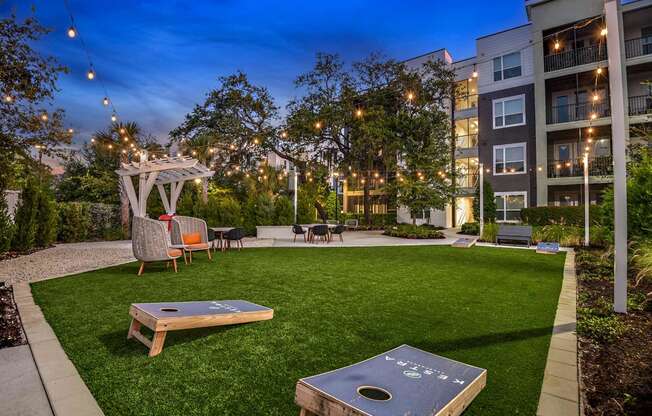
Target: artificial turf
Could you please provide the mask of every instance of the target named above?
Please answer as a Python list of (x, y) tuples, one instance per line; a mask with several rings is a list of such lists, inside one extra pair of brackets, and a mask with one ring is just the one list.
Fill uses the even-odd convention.
[[(153, 264), (142, 277), (136, 277), (137, 263), (32, 284), (33, 294), (66, 351), (106, 415), (298, 415), (293, 399), (297, 379), (351, 364), (404, 344), (487, 369), (488, 384), (464, 415), (533, 415), (536, 411), (562, 277), (564, 253), (554, 256), (537, 255), (533, 251), (475, 247), (467, 250), (432, 246), (359, 248), (280, 248), (250, 249), (217, 254), (212, 263), (199, 253), (191, 266), (182, 266), (177, 274)], [(130, 318), (127, 311), (132, 302), (244, 299), (274, 308), (274, 320), (235, 326), (169, 332), (161, 355), (149, 359), (144, 345), (126, 338)]]

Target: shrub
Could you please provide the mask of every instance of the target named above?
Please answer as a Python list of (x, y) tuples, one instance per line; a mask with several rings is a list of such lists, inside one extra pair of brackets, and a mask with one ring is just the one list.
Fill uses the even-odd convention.
[(610, 343), (622, 335), (627, 331), (627, 327), (624, 323), (620, 321), (618, 317), (614, 315), (603, 316), (597, 315), (590, 310), (582, 310), (581, 307), (578, 311), (580, 317), (577, 324), (577, 333), (586, 337), (591, 338), (599, 342)]
[[(483, 199), (484, 210), (483, 215), (485, 223), (491, 222), (495, 222), (496, 218), (496, 207), (495, 196), (491, 184), (485, 180), (483, 185), (484, 201)], [(473, 200), (473, 204), (472, 208), (474, 217), (477, 222), (480, 218), (479, 195), (479, 187), (480, 186), (476, 187), (475, 196)]]
[(533, 243), (546, 242), (558, 242), (561, 246), (570, 247), (578, 246), (583, 244), (584, 234), (583, 228), (571, 226), (555, 225), (548, 225), (546, 226), (533, 228)]
[(20, 199), (15, 216), (15, 223), (16, 231), (14, 234), (12, 242), (12, 248), (17, 251), (26, 251), (30, 249), (34, 246), (37, 229), (37, 222), (36, 222), (38, 210), (39, 188), (35, 178), (29, 178), (26, 182), (22, 190)]
[(0, 195), (0, 253), (4, 253), (10, 249), (13, 236), (15, 228), (14, 224), (9, 215), (6, 200), (3, 195)]
[(483, 229), (483, 233), (480, 239), (485, 242), (490, 242), (495, 243), (497, 239), (498, 227), (500, 226), (496, 223), (488, 223), (484, 225)]
[(219, 199), (218, 207), (219, 217), (218, 226), (242, 226), (243, 222), (242, 211), (240, 203), (232, 197), (227, 197)]
[(125, 237), (121, 232), (119, 238), (115, 229), (121, 227), (120, 209), (119, 205), (96, 203), (87, 203), (86, 205), (90, 219), (89, 220), (89, 227), (86, 239), (106, 239), (107, 234), (113, 239), (121, 239)]
[(479, 234), (479, 230), (480, 228), (479, 223), (473, 222), (469, 222), (462, 224), (460, 234), (471, 235), (477, 235)]
[(636, 245), (631, 260), (632, 265), (636, 272), (635, 280), (635, 284), (639, 285), (642, 280), (647, 279), (652, 279), (652, 241), (644, 241)]
[(415, 239), (440, 239), (445, 237), (441, 231), (427, 227), (417, 226), (409, 224), (401, 224), (386, 228), (383, 234), (388, 236)]
[(58, 216), (57, 207), (55, 201), (45, 190), (41, 190), (38, 197), (37, 206), (36, 230), (35, 237), (35, 246), (40, 247), (48, 247), (52, 245), (56, 239), (57, 233)]
[[(571, 226), (575, 226), (584, 227), (584, 206), (568, 206), (564, 207), (548, 206), (541, 207), (525, 208), (521, 210), (521, 218), (522, 222), (534, 226), (560, 225)], [(589, 217), (592, 224), (600, 224), (602, 220), (602, 209), (598, 206), (590, 206), (589, 211)]]
[(274, 204), (275, 217), (275, 221), (276, 225), (292, 225), (294, 218), (294, 211), (292, 203), (288, 197), (284, 196), (278, 196)]
[(91, 220), (89, 207), (87, 203), (71, 202), (59, 203), (59, 221), (58, 240), (64, 242), (76, 242), (85, 241), (87, 238)]
[(310, 194), (302, 189), (300, 189), (298, 194), (297, 209), (298, 210), (297, 221), (302, 224), (315, 223), (315, 214), (314, 201), (311, 197)]

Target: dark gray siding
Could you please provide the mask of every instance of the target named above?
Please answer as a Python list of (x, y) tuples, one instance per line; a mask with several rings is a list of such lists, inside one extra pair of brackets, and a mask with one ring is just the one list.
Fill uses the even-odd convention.
[[(480, 95), (478, 107), (479, 133), (479, 158), (486, 168), (492, 169), (490, 174), (485, 173), (485, 177), (491, 184), (496, 192), (528, 191), (528, 206), (536, 206), (536, 134), (534, 100), (534, 84), (529, 84), (521, 86)], [(527, 160), (526, 174), (502, 175), (493, 176), (493, 146), (526, 142)], [(501, 98), (525, 94), (526, 125), (499, 129), (493, 129), (493, 121), (492, 100)]]

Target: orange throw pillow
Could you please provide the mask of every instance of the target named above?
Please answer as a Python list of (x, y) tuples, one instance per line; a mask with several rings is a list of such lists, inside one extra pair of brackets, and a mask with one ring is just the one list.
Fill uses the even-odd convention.
[(183, 234), (182, 238), (185, 245), (197, 244), (201, 243), (201, 237), (200, 233), (190, 233), (186, 234)]

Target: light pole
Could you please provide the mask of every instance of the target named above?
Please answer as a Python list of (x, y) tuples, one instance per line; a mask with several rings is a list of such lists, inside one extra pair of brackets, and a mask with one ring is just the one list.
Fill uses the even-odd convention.
[(479, 223), (479, 238), (483, 238), (482, 237), (484, 226), (484, 166), (482, 162), (479, 165), (479, 216), (480, 214)]
[(589, 191), (589, 167), (588, 152), (585, 152), (583, 157), (584, 185), (584, 202), (585, 224), (584, 222), (585, 231), (584, 235), (585, 239), (584, 245), (588, 247), (590, 243), (589, 228), (590, 219), (589, 218), (589, 206), (590, 202)]

